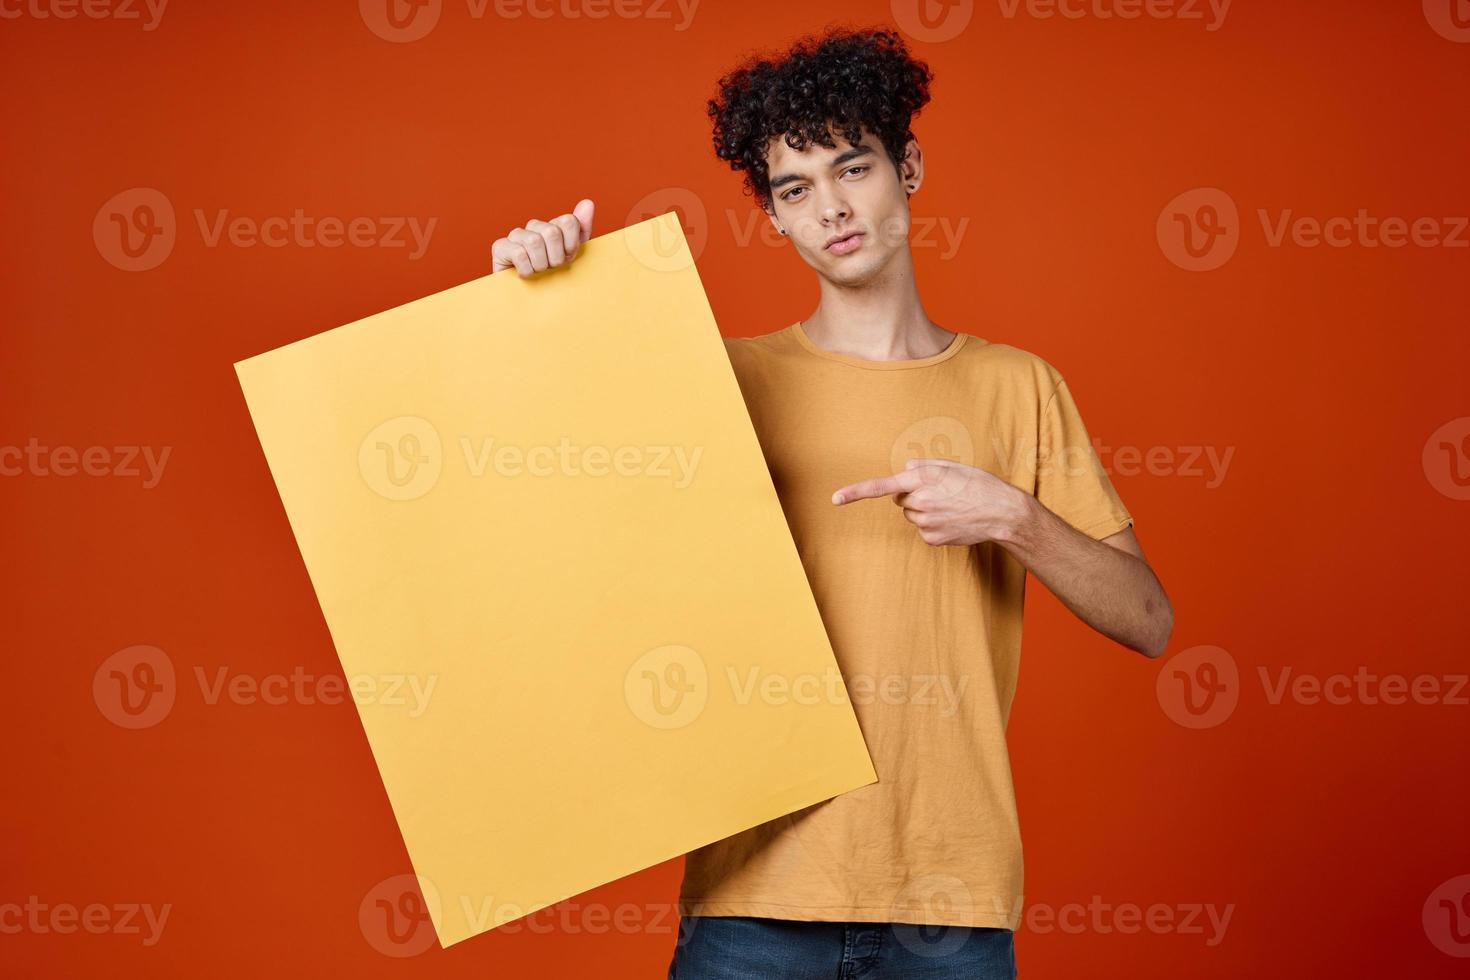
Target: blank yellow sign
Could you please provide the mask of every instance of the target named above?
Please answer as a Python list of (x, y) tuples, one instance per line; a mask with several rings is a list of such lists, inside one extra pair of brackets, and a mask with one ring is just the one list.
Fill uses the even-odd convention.
[(447, 945), (680, 854), (876, 780), (812, 596), (676, 215), (669, 213), (589, 241), (571, 265), (524, 280), (508, 269), (237, 363), (236, 369), (272, 474), (336, 647), (440, 942)]

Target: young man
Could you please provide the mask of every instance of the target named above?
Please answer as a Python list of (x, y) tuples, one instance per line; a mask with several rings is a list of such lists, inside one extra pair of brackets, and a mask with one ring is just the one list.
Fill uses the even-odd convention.
[[(738, 170), (773, 222), (819, 278), (820, 302), (806, 319), (759, 338), (726, 340), (728, 351), (880, 781), (689, 853), (680, 899), (680, 933), (669, 978), (1006, 978), (1016, 975), (1011, 931), (1022, 906), (1022, 850), (1004, 732), (1017, 678), (1025, 574), (1035, 575), (1090, 627), (1151, 658), (1163, 652), (1172, 628), (1172, 607), (1131, 531), (1132, 520), (1097, 459), (1072, 394), (1056, 368), (1019, 348), (942, 328), (928, 318), (919, 298), (909, 246), (909, 198), (921, 188), (926, 166), (910, 120), (929, 99), (930, 70), (910, 56), (896, 33), (836, 31), (800, 43), (778, 58), (754, 60), (724, 77), (710, 106), (717, 155)], [(494, 271), (515, 267), (523, 277), (570, 261), (591, 233), (593, 203), (583, 199), (570, 214), (516, 228), (492, 247)]]

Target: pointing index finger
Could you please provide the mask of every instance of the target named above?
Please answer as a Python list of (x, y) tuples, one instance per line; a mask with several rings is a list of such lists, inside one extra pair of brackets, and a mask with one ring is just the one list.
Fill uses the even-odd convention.
[(840, 505), (860, 500), (881, 497), (896, 493), (915, 490), (922, 486), (922, 480), (918, 473), (906, 470), (893, 475), (868, 479), (841, 488), (833, 494), (832, 500), (834, 504)]

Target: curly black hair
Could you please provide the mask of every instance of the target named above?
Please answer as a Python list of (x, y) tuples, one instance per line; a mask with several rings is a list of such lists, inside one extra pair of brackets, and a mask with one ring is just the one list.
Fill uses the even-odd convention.
[(783, 136), (788, 146), (799, 151), (811, 143), (833, 148), (833, 128), (850, 143), (857, 144), (862, 126), (877, 135), (896, 168), (903, 159), (912, 119), (928, 101), (932, 73), (927, 64), (911, 56), (898, 33), (882, 28), (837, 28), (801, 39), (780, 56), (755, 56), (720, 79), (716, 96), (708, 101), (708, 113), (713, 122), (713, 142), (716, 155), (736, 171), (744, 171), (746, 191), (755, 195), (762, 207), (770, 208), (771, 196), (766, 152), (770, 139)]

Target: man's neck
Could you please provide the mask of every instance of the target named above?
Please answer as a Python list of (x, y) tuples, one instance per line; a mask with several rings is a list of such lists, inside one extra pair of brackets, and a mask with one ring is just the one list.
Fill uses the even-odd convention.
[(802, 328), (813, 344), (827, 351), (875, 361), (920, 359), (940, 353), (949, 346), (955, 335), (930, 321), (923, 308), (909, 262), (895, 262), (891, 265), (901, 267), (888, 270), (872, 281), (856, 288), (822, 279), (818, 308), (802, 323)]

